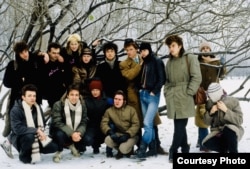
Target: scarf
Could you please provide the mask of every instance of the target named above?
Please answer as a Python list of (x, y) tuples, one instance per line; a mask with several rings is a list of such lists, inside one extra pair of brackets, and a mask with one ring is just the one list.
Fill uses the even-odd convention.
[[(66, 118), (66, 125), (70, 127), (71, 129), (75, 131), (78, 126), (80, 123), (82, 116), (82, 106), (79, 99), (77, 103), (75, 106), (71, 104), (69, 100), (67, 99), (66, 98), (65, 103), (64, 110)], [(74, 121), (74, 126), (72, 123), (71, 115), (70, 110), (74, 112), (75, 112)]]
[[(35, 136), (35, 140), (33, 144), (32, 143), (32, 148), (31, 159), (32, 159), (31, 163), (35, 163), (41, 160), (40, 151), (39, 146), (37, 133)], [(27, 125), (29, 127), (35, 127), (35, 126), (31, 110), (31, 107), (24, 101), (22, 101), (22, 106), (23, 106), (26, 119)], [(38, 125), (39, 127), (44, 128), (44, 126), (40, 109), (38, 105), (36, 103), (35, 105), (37, 112), (37, 119)]]

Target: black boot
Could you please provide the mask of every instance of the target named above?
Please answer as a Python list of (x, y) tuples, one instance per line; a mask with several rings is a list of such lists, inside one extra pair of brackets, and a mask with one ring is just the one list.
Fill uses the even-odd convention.
[(146, 157), (146, 153), (147, 147), (148, 145), (142, 141), (141, 141), (139, 149), (137, 152), (136, 156), (139, 158), (145, 158)]
[(109, 157), (113, 157), (113, 155), (112, 148), (111, 148), (107, 146), (106, 147), (106, 156)]
[(190, 144), (188, 144), (182, 147), (181, 148), (181, 152), (184, 153), (189, 153), (190, 148)]
[(152, 140), (149, 145), (149, 151), (147, 151), (146, 156), (157, 156), (157, 148), (156, 141), (154, 140)]

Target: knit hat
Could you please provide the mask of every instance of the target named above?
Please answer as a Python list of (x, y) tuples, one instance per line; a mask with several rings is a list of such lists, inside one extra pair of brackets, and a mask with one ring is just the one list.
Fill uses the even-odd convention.
[(205, 41), (201, 43), (199, 49), (201, 52), (204, 47), (209, 47), (211, 51), (211, 45), (207, 42)]
[(103, 89), (101, 80), (95, 79), (91, 81), (89, 85), (89, 89), (90, 91), (94, 89), (98, 89), (102, 91), (102, 87)]
[(217, 101), (221, 100), (221, 99), (224, 94), (224, 92), (220, 84), (218, 83), (211, 83), (208, 87), (207, 93), (209, 97), (212, 101), (212, 102), (216, 103)]
[(152, 53), (152, 49), (150, 43), (144, 42), (143, 41), (140, 45), (139, 49), (141, 50), (139, 51), (147, 49), (148, 51), (149, 49), (149, 53)]
[(92, 52), (90, 48), (84, 48), (82, 51), (82, 55), (91, 55), (92, 57)]

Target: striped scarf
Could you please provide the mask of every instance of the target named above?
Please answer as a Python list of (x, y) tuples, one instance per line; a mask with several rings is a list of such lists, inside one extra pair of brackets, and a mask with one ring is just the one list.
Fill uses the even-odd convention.
[[(37, 133), (35, 136), (35, 140), (33, 144), (32, 143), (32, 148), (31, 159), (32, 159), (31, 163), (35, 163), (40, 161), (41, 159), (39, 146)], [(35, 127), (35, 126), (31, 110), (31, 107), (24, 101), (22, 101), (22, 103), (24, 110), (25, 115), (28, 128), (29, 127)], [(44, 127), (44, 126), (40, 109), (38, 105), (39, 104), (35, 104), (35, 105), (37, 112), (37, 118), (38, 126), (42, 128)]]

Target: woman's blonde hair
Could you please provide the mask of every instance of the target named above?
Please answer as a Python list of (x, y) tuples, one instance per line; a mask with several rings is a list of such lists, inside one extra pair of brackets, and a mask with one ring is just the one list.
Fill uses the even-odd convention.
[(82, 48), (81, 42), (81, 38), (79, 34), (75, 33), (70, 35), (69, 36), (67, 40), (67, 45), (66, 46), (67, 52), (70, 56), (72, 54), (72, 50), (70, 48), (70, 44), (69, 46), (70, 43), (75, 41), (79, 43), (79, 46), (78, 51), (79, 55), (80, 55)]

